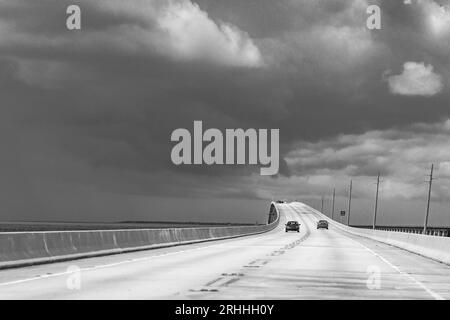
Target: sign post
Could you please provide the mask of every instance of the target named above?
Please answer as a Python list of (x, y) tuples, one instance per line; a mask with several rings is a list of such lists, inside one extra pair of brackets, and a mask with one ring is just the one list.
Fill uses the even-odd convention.
[(341, 224), (343, 220), (343, 217), (345, 217), (346, 211), (345, 210), (341, 210), (340, 213), (340, 218), (341, 216), (340, 221)]

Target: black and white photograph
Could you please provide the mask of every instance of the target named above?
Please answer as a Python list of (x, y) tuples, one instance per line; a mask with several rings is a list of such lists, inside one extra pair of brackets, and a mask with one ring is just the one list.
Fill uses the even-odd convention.
[(366, 300), (450, 300), (450, 0), (0, 0), (0, 300), (139, 300), (164, 302), (161, 319), (268, 318), (299, 307), (302, 301)]

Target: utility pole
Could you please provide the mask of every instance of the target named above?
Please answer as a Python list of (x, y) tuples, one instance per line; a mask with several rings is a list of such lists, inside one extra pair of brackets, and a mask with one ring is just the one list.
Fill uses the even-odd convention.
[(349, 227), (351, 209), (352, 193), (352, 180), (350, 180), (349, 194), (348, 209), (347, 224)]
[(321, 213), (323, 213), (324, 202), (324, 198), (322, 195), (321, 202)]
[(433, 177), (434, 164), (432, 164), (431, 167), (431, 169), (429, 177), (430, 178), (428, 182), (429, 184), (428, 196), (427, 203), (426, 213), (424, 223), (423, 234), (426, 234), (427, 230), (428, 219), (429, 215), (430, 206), (431, 196), (432, 185)]
[(379, 189), (380, 179), (380, 173), (378, 173), (377, 180), (376, 196), (375, 201), (375, 207), (373, 221), (373, 229), (377, 228), (376, 227), (376, 220), (377, 216), (378, 202)]
[(334, 220), (334, 216), (335, 204), (335, 187), (333, 190), (332, 205), (332, 212), (331, 216), (332, 220)]

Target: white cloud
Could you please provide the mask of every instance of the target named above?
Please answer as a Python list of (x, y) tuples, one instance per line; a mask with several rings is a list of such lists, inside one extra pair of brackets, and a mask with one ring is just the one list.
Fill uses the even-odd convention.
[(438, 94), (443, 88), (442, 77), (438, 74), (434, 73), (432, 65), (425, 65), (422, 61), (421, 63), (411, 62), (406, 62), (404, 65), (402, 74), (389, 76), (387, 80), (389, 85), (390, 93), (411, 96), (415, 95), (424, 96), (432, 96)]
[[(82, 32), (78, 33), (76, 37), (68, 37), (66, 32), (58, 35), (41, 33), (30, 34), (22, 30), (15, 30), (11, 24), (5, 24), (0, 18), (0, 47), (48, 48), (78, 52), (100, 52), (104, 51), (138, 55), (156, 54), (165, 56), (177, 61), (196, 61), (228, 66), (245, 67), (258, 67), (263, 64), (261, 52), (248, 34), (232, 24), (214, 21), (211, 17), (196, 4), (188, 0), (157, 0), (151, 1), (137, 0), (130, 2), (119, 0), (100, 0), (88, 5), (95, 6), (99, 16), (105, 19), (115, 22), (98, 28), (82, 28)], [(6, 34), (1, 31), (7, 28), (14, 29)]]
[(171, 2), (170, 5), (160, 12), (157, 20), (159, 36), (164, 38), (158, 41), (161, 45), (162, 49), (175, 58), (191, 60), (196, 59), (205, 59), (227, 65), (246, 66), (253, 67), (261, 65), (261, 55), (258, 48), (254, 44), (247, 34), (231, 24), (223, 23), (217, 24), (209, 18), (207, 13), (201, 10), (198, 5), (188, 1)]
[[(291, 172), (295, 175), (308, 176), (310, 184), (320, 186), (327, 191), (330, 185), (335, 185), (344, 188), (350, 177), (357, 181), (361, 189), (359, 193), (363, 196), (368, 197), (372, 195), (374, 178), (379, 171), (383, 174), (383, 189), (387, 198), (401, 197), (407, 199), (419, 198), (423, 196), (425, 176), (429, 172), (431, 163), (435, 163), (435, 175), (439, 180), (434, 189), (435, 196), (444, 199), (449, 199), (449, 195), (444, 189), (450, 187), (450, 139), (450, 133), (447, 129), (448, 121), (434, 124), (423, 124), (406, 131), (389, 130), (383, 131), (369, 131), (363, 134), (342, 135), (338, 137), (313, 143), (302, 143), (294, 150), (287, 154), (285, 158)], [(332, 181), (327, 181), (324, 176), (332, 177)]]
[(450, 176), (450, 162), (448, 161), (444, 161), (440, 163), (439, 162), (438, 170), (439, 174), (441, 177), (445, 177), (449, 178)]
[(428, 17), (428, 22), (430, 29), (435, 36), (448, 36), (448, 33), (450, 33), (450, 6), (444, 6), (433, 1), (428, 1), (424, 3), (425, 10)]

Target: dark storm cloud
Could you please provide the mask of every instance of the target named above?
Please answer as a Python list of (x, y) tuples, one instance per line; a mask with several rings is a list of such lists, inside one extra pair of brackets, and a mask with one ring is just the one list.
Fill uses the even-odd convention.
[[(402, 135), (404, 129), (422, 121), (428, 131), (431, 124), (449, 116), (448, 74), (449, 70), (448, 45), (444, 44), (448, 33), (433, 33), (426, 19), (435, 8), (427, 3), (410, 7), (398, 2), (378, 2), (382, 8), (382, 30), (370, 31), (365, 28), (367, 1), (187, 1), (167, 1), (4, 1), (0, 2), (0, 75), (1, 113), (10, 145), (15, 145), (15, 157), (20, 158), (21, 167), (15, 168), (24, 181), (42, 181), (42, 189), (49, 188), (46, 196), (34, 197), (45, 208), (45, 198), (51, 196), (57, 182), (64, 184), (65, 189), (90, 187), (101, 192), (120, 194), (235, 197), (239, 194), (257, 198), (268, 196), (262, 190), (248, 191), (259, 167), (207, 167), (203, 166), (175, 167), (170, 160), (170, 133), (177, 128), (192, 128), (193, 120), (203, 120), (204, 127), (227, 128), (279, 128), (281, 141), (280, 176), (269, 183), (283, 183), (290, 175), (300, 175), (320, 167), (336, 172), (348, 167), (349, 158), (331, 159), (301, 165), (301, 169), (284, 160), (298, 145), (299, 141), (318, 144), (310, 147), (316, 151), (326, 147), (320, 142), (344, 134), (362, 134), (369, 130), (396, 129), (394, 134)], [(389, 91), (385, 73), (400, 74), (405, 61), (423, 62), (433, 65), (434, 71), (442, 76), (446, 85), (440, 94), (430, 97), (393, 96)], [(356, 167), (347, 171), (352, 175), (370, 175), (379, 170), (391, 174), (389, 169), (369, 161), (370, 153), (351, 158)], [(65, 8), (74, 2), (82, 7), (82, 31), (69, 32), (65, 27)], [(20, 198), (17, 191), (9, 191), (13, 198)], [(179, 26), (188, 21), (186, 31)], [(78, 191), (82, 200), (86, 191)], [(14, 160), (4, 165), (14, 167)]]

